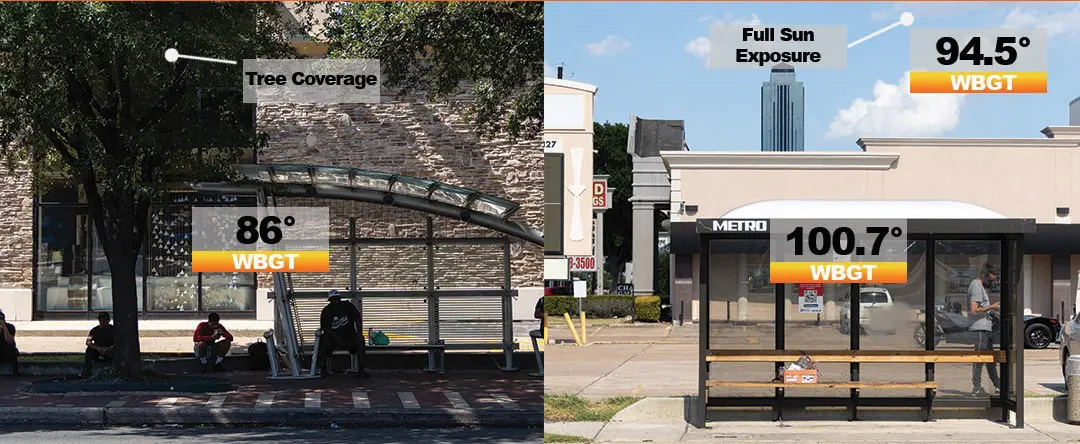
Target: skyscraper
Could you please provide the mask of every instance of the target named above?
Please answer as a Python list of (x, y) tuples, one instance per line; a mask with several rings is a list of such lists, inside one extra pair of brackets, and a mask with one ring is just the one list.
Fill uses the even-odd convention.
[(762, 151), (804, 151), (804, 91), (802, 82), (796, 81), (794, 66), (780, 62), (772, 68), (769, 81), (763, 83), (761, 89), (761, 147)]

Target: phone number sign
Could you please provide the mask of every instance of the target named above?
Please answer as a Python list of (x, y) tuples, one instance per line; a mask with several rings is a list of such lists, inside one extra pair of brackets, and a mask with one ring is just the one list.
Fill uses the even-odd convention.
[(569, 263), (571, 272), (593, 272), (597, 269), (595, 256), (568, 256), (567, 258)]

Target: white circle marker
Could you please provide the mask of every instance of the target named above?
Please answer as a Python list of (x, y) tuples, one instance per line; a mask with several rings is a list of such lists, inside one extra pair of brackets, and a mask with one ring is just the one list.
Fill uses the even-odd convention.
[(901, 25), (907, 27), (914, 23), (914, 15), (908, 11), (901, 14), (900, 19), (899, 20), (889, 25), (852, 42), (847, 45), (849, 49), (875, 37), (883, 33)]
[(909, 12), (903, 12), (900, 17), (900, 21), (903, 26), (908, 27), (913, 24), (915, 19), (913, 14)]
[(165, 51), (164, 55), (167, 62), (174, 63), (179, 59), (179, 51), (174, 48), (169, 48)]

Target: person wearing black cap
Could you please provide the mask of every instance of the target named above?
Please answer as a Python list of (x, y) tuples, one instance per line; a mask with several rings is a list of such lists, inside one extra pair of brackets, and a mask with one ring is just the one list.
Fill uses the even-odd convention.
[(114, 327), (110, 324), (111, 318), (107, 312), (101, 312), (98, 316), (99, 325), (91, 329), (86, 340), (86, 347), (83, 371), (79, 376), (86, 377), (90, 376), (92, 369), (92, 363), (95, 361), (108, 362), (112, 361), (114, 341)]
[(6, 315), (0, 310), (0, 362), (10, 362), (12, 366), (12, 373), (15, 377), (19, 375), (18, 366), (18, 351), (15, 340), (16, 329), (14, 325), (6, 322)]
[[(987, 290), (993, 281), (997, 279), (997, 271), (988, 265), (983, 268), (978, 276), (969, 285), (968, 291), (970, 316), (975, 320), (968, 329), (977, 334), (975, 346), (975, 351), (993, 351), (992, 331), (994, 330), (993, 313), (1000, 310), (1000, 302), (991, 303)], [(981, 387), (982, 366), (985, 366), (990, 380), (996, 391), (1000, 389), (1000, 382), (996, 364), (972, 363), (972, 393), (976, 396), (984, 396), (988, 394)]]
[(364, 344), (359, 312), (352, 303), (343, 301), (336, 290), (330, 290), (328, 299), (329, 303), (321, 310), (320, 321), (320, 328), (322, 332), (318, 353), (321, 359), (321, 366), (324, 374), (329, 374), (329, 364), (334, 350), (343, 349), (354, 355), (358, 355), (359, 367), (358, 376), (367, 377), (368, 375), (363, 366)]

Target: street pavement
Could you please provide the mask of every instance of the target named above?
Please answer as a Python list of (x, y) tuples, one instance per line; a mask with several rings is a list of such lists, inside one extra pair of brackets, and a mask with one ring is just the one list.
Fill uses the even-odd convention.
[(14, 443), (19, 444), (123, 442), (127, 444), (143, 444), (169, 442), (180, 442), (200, 444), (288, 442), (317, 442), (321, 444), (391, 443), (485, 443), (498, 444), (541, 443), (543, 430), (539, 428), (460, 428), (438, 429), (386, 428), (368, 428), (310, 429), (275, 427), (250, 428), (162, 427), (126, 427), (104, 428), (89, 427), (69, 428), (20, 426), (14, 427), (6, 426), (0, 429), (0, 443)]
[(425, 425), (442, 426), (449, 424), (487, 424), (491, 418), (504, 419), (502, 426), (539, 426), (542, 413), (543, 400), (540, 380), (521, 372), (480, 371), (450, 372), (443, 376), (416, 371), (372, 371), (372, 378), (362, 379), (344, 373), (311, 380), (268, 380), (265, 372), (236, 371), (218, 375), (230, 378), (236, 389), (227, 393), (189, 394), (167, 392), (35, 394), (27, 390), (33, 381), (48, 378), (32, 377), (6, 377), (0, 388), (0, 425), (7, 419), (13, 421), (67, 421), (71, 418), (86, 417), (90, 423), (128, 424), (185, 423), (233, 424), (238, 423), (330, 425), (334, 417), (342, 417), (357, 425), (365, 424), (398, 425), (392, 418), (401, 418), (401, 427)]

